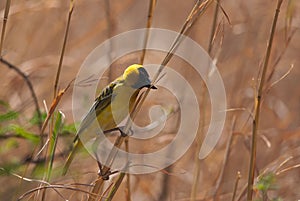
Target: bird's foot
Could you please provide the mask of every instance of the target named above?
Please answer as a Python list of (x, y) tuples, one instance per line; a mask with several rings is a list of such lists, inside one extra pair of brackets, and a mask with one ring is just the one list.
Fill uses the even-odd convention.
[(125, 126), (121, 126), (120, 128), (119, 126), (119, 130), (120, 132), (122, 137), (131, 136), (133, 135), (133, 131), (131, 127), (129, 128), (128, 133), (126, 133), (124, 132), (125, 128)]
[(117, 173), (120, 171), (112, 171), (109, 169), (108, 168), (105, 172), (103, 169), (101, 169), (98, 171), (98, 175), (101, 176), (102, 179), (105, 180), (109, 180), (110, 175), (112, 175)]
[(122, 137), (131, 136), (133, 135), (133, 131), (132, 128), (129, 128), (129, 129), (128, 133), (126, 133), (124, 132), (125, 128), (125, 126), (121, 126), (119, 127), (118, 127), (104, 131), (104, 134), (107, 134), (114, 131), (119, 131)]

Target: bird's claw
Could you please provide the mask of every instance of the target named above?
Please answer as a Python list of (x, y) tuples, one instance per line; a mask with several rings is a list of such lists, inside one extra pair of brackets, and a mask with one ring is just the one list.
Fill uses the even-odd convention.
[(123, 127), (119, 127), (119, 131), (120, 131), (122, 137), (131, 136), (133, 135), (133, 131), (131, 127), (129, 128), (128, 133), (126, 133), (124, 132), (125, 126), (121, 126)]
[(98, 172), (98, 175), (101, 176), (102, 180), (109, 180), (111, 174), (112, 175), (117, 173), (120, 171), (114, 171), (108, 170), (104, 172), (101, 168)]

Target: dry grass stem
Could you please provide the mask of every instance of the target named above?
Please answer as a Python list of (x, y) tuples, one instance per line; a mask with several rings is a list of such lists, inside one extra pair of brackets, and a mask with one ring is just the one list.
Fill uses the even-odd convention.
[(112, 187), (106, 199), (104, 200), (108, 201), (111, 201), (113, 198), (115, 194), (119, 188), (126, 174), (125, 172), (121, 172), (118, 177), (117, 180)]
[(293, 63), (285, 74), (284, 74), (278, 79), (272, 83), (270, 85), (267, 89), (266, 92), (270, 92), (268, 91), (275, 86), (277, 84), (288, 76), (291, 72), (294, 67)]
[[(112, 15), (109, 13), (111, 13), (111, 9), (110, 0), (106, 0), (104, 1), (105, 5), (105, 11), (107, 27), (107, 38), (111, 38), (113, 33), (113, 27), (114, 27)], [(107, 49), (108, 55), (108, 62), (111, 63), (112, 63), (112, 55), (113, 49), (112, 47), (113, 45), (111, 40), (109, 40), (108, 51)], [(109, 84), (112, 80), (112, 70), (110, 67), (108, 70), (108, 80), (107, 84)]]
[(276, 171), (276, 175), (279, 175), (288, 171), (290, 171), (297, 168), (300, 168), (300, 164), (295, 164), (297, 165), (294, 165), (290, 167), (284, 168), (284, 169), (277, 172)]
[(270, 82), (272, 77), (273, 77), (273, 75), (275, 72), (275, 70), (277, 66), (281, 60), (284, 54), (285, 54), (288, 47), (296, 31), (296, 30), (297, 29), (293, 30), (287, 39), (285, 43), (285, 45), (279, 56), (277, 58), (272, 66), (271, 70), (272, 68), (272, 70), (268, 77), (267, 82), (268, 83)]
[[(197, 200), (196, 199), (200, 177), (200, 168), (201, 162), (198, 157), (204, 137), (202, 134), (204, 133), (204, 127), (206, 120), (205, 122), (206, 111), (207, 110), (203, 109), (201, 114), (202, 118), (200, 122), (200, 127), (201, 129), (198, 134), (197, 139), (196, 150), (194, 158), (195, 164), (194, 171), (193, 173), (194, 177), (191, 192), (191, 201)], [(217, 24), (219, 8), (219, 4), (220, 0), (217, 0), (214, 11), (214, 16), (211, 30), (210, 35), (208, 50), (208, 53), (211, 54), (214, 41), (217, 29)], [(205, 83), (203, 81), (202, 86), (202, 108), (206, 108), (207, 101), (206, 98), (207, 95), (205, 87)]]
[(237, 192), (239, 180), (241, 179), (241, 175), (239, 171), (237, 174), (237, 176), (235, 181), (234, 190), (233, 188), (233, 193), (231, 201), (234, 201), (236, 196), (236, 192)]
[(257, 96), (255, 102), (255, 106), (254, 111), (255, 117), (253, 121), (252, 137), (251, 148), (251, 154), (249, 170), (248, 182), (247, 191), (247, 200), (250, 201), (252, 200), (253, 186), (255, 172), (256, 160), (256, 155), (257, 137), (257, 133), (259, 125), (260, 116), (261, 102), (263, 94), (263, 89), (264, 83), (266, 76), (267, 69), (269, 61), (272, 48), (273, 40), (275, 34), (276, 26), (280, 10), (281, 5), (283, 1), (284, 0), (278, 0), (276, 9), (272, 25), (271, 32), (269, 39), (265, 58), (262, 70), (262, 74), (260, 80), (258, 88)]
[(28, 87), (32, 97), (35, 107), (36, 112), (38, 116), (39, 121), (39, 125), (41, 129), (42, 123), (42, 117), (40, 109), (38, 102), (37, 96), (33, 87), (33, 85), (28, 76), (23, 72), (16, 66), (12, 64), (8, 61), (1, 57), (0, 60), (0, 62), (17, 73), (19, 75), (20, 75), (25, 82)]
[[(32, 189), (29, 191), (28, 191), (22, 195), (17, 199), (18, 201), (22, 200), (26, 197), (32, 194), (41, 190), (52, 189), (65, 189), (74, 191), (79, 192), (85, 193), (86, 194), (91, 195), (91, 193), (85, 190), (73, 187), (62, 185), (51, 185), (49, 186), (42, 186)], [(63, 197), (64, 200), (68, 200), (66, 199)]]
[(147, 23), (146, 27), (147, 29), (145, 33), (143, 48), (142, 53), (140, 60), (140, 64), (143, 64), (144, 62), (146, 51), (149, 35), (151, 26), (152, 26), (153, 15), (154, 11), (157, 1), (158, 0), (149, 0), (149, 5), (148, 14)]
[(63, 42), (63, 44), (60, 56), (58, 67), (55, 79), (54, 88), (54, 94), (53, 98), (55, 98), (57, 94), (58, 89), (58, 85), (60, 77), (61, 70), (63, 62), (65, 50), (68, 37), (69, 33), (70, 24), (72, 15), (74, 8), (74, 0), (70, 0), (70, 5), (68, 15), (67, 23), (65, 32)]
[(3, 20), (2, 30), (1, 32), (0, 47), (0, 55), (1, 59), (3, 55), (2, 52), (3, 46), (5, 35), (6, 26), (8, 19), (9, 12), (10, 8), (11, 0), (7, 0), (6, 3), (4, 15)]
[(217, 180), (216, 185), (216, 189), (214, 193), (214, 200), (217, 200), (217, 198), (220, 188), (222, 180), (223, 181), (225, 169), (229, 158), (229, 155), (230, 153), (233, 140), (233, 133), (235, 128), (236, 118), (234, 117), (233, 116), (231, 129), (229, 133), (230, 133), (227, 144), (226, 145), (224, 160), (223, 160), (221, 169), (220, 174)]

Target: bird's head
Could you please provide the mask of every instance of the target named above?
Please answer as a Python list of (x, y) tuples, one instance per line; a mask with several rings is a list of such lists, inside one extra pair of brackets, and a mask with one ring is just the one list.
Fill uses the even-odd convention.
[(155, 89), (158, 89), (154, 86), (151, 86), (151, 82), (149, 78), (149, 75), (143, 66), (138, 64), (133, 64), (126, 69), (123, 74), (123, 77), (125, 84), (130, 86), (136, 89), (140, 89), (144, 87)]

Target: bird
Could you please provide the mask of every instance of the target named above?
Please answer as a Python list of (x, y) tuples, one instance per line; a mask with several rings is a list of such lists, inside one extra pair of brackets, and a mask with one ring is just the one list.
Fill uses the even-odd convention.
[(126, 118), (132, 111), (136, 100), (141, 89), (143, 88), (158, 89), (153, 85), (152, 85), (150, 80), (149, 75), (143, 65), (137, 64), (133, 64), (126, 68), (123, 74), (119, 77), (113, 81), (103, 89), (99, 96), (95, 99), (94, 103), (84, 117), (80, 124), (79, 128), (77, 132), (74, 140), (72, 149), (68, 156), (63, 168), (62, 175), (66, 174), (73, 159), (75, 155), (83, 146), (79, 136), (84, 134), (85, 132), (89, 132), (91, 127), (93, 127), (95, 122), (100, 127), (104, 134), (106, 134), (114, 130), (119, 130), (121, 133), (121, 135), (126, 135), (117, 125)]

